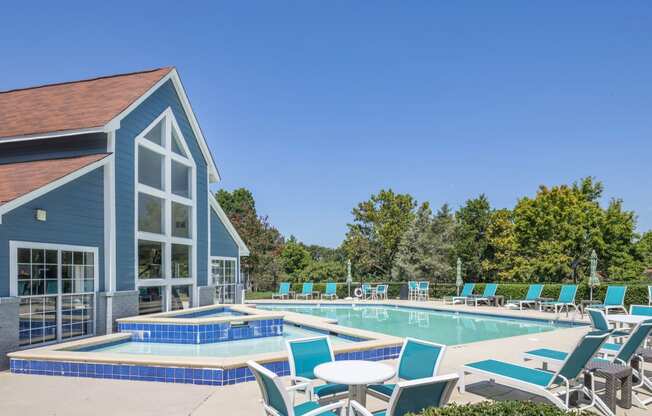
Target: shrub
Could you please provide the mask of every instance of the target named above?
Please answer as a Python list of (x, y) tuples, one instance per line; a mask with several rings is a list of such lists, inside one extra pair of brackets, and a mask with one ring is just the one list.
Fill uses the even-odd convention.
[(591, 415), (593, 414), (585, 411), (577, 411), (567, 412), (549, 404), (524, 401), (508, 401), (492, 402), (487, 401), (479, 403), (461, 405), (453, 403), (445, 407), (439, 408), (429, 408), (422, 412), (419, 416), (562, 416), (573, 415), (578, 416)]

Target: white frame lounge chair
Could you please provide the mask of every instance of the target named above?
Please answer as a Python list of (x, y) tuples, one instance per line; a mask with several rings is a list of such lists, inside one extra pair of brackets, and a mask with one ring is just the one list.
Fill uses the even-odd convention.
[(377, 300), (387, 300), (388, 298), (387, 291), (388, 293), (388, 285), (386, 284), (380, 284), (376, 286), (376, 287), (372, 292), (372, 299)]
[(543, 293), (544, 284), (530, 284), (524, 299), (512, 299), (507, 302), (506, 306), (513, 305), (518, 307), (522, 312), (524, 306), (532, 305), (536, 305), (537, 300), (541, 297), (542, 291)]
[(389, 401), (387, 410), (372, 413), (355, 400), (350, 401), (349, 412), (349, 416), (403, 416), (409, 413), (416, 414), (429, 407), (442, 407), (446, 405), (459, 378), (457, 374), (451, 374), (400, 382), (396, 386)]
[(338, 299), (337, 292), (337, 284), (334, 282), (327, 282), (325, 288), (325, 292), (321, 294), (321, 299), (323, 299), (327, 296), (330, 300), (337, 299)]
[(479, 375), (485, 379), (495, 380), (497, 383), (508, 386), (541, 396), (549, 400), (560, 409), (570, 410), (570, 396), (572, 391), (581, 391), (591, 398), (591, 404), (579, 408), (584, 409), (596, 406), (595, 386), (588, 388), (581, 383), (580, 378), (587, 364), (595, 356), (609, 336), (609, 331), (598, 331), (584, 335), (573, 350), (564, 361), (557, 372), (535, 369), (516, 364), (491, 359), (464, 365), (460, 371), (460, 392), (465, 393), (465, 379), (467, 374)]
[(473, 295), (473, 291), (475, 287), (475, 283), (465, 283), (459, 296), (455, 296), (451, 299), (453, 304), (461, 303), (465, 303), (467, 299), (468, 298)]
[(313, 300), (313, 295), (314, 283), (312, 282), (304, 282), (302, 286), (302, 292), (300, 293), (295, 294), (295, 298), (297, 298), (301, 297), (306, 299), (307, 300), (309, 296), (311, 300), (312, 298)]
[(473, 303), (474, 306), (477, 307), (479, 303), (484, 303), (488, 305), (490, 304), (492, 299), (495, 297), (498, 286), (498, 284), (494, 283), (487, 283), (484, 288), (482, 295), (475, 296), (471, 296), (466, 299), (466, 303)]
[(554, 309), (554, 312), (558, 314), (565, 308), (568, 313), (571, 306), (577, 311), (577, 304), (576, 306), (575, 301), (578, 285), (562, 285), (559, 296), (557, 301), (541, 302), (540, 305), (540, 312), (544, 309), (550, 308)]
[(612, 286), (608, 286), (603, 304), (591, 305), (591, 308), (604, 309), (607, 316), (611, 310), (620, 310), (624, 313), (627, 313), (627, 310), (624, 305), (624, 301), (627, 289), (627, 286)]
[(279, 288), (277, 293), (272, 294), (272, 299), (278, 298), (282, 299), (286, 298), (289, 299), (291, 291), (291, 283), (289, 282), (280, 282), (279, 284)]

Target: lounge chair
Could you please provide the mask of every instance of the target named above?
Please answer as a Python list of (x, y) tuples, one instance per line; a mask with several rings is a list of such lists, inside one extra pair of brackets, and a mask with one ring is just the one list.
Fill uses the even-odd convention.
[(290, 288), (291, 286), (290, 282), (281, 282), (279, 285), (279, 289), (277, 293), (272, 294), (272, 299), (276, 298), (285, 299), (283, 298), (288, 299), (290, 296)]
[(347, 385), (339, 384), (326, 384), (314, 385), (317, 380), (314, 374), (314, 369), (317, 365), (334, 361), (334, 354), (328, 337), (324, 336), (290, 340), (286, 342), (288, 354), (290, 370), (290, 377), (292, 384), (307, 384), (307, 388), (299, 390), (307, 393), (309, 400), (320, 400), (326, 397), (334, 397), (343, 393), (347, 393), (349, 389)]
[(581, 408), (593, 407), (596, 403), (595, 386), (588, 388), (582, 384), (582, 376), (588, 363), (600, 349), (609, 336), (609, 331), (596, 331), (583, 336), (577, 345), (564, 361), (557, 372), (535, 369), (512, 363), (490, 359), (464, 365), (460, 371), (460, 392), (465, 393), (465, 379), (467, 374), (479, 375), (486, 379), (494, 380), (498, 383), (544, 397), (563, 410), (570, 410), (571, 392), (580, 391), (591, 398), (591, 403)]
[(560, 293), (557, 301), (553, 301), (543, 302), (540, 303), (540, 311), (547, 308), (553, 308), (556, 314), (565, 308), (567, 312), (571, 306), (577, 310), (577, 307), (575, 303), (575, 299), (577, 291), (577, 285), (563, 285), (560, 291)]
[[(643, 399), (636, 390), (640, 390), (646, 388), (650, 390), (642, 392), (648, 395), (652, 394), (652, 380), (645, 375), (644, 365), (644, 361), (637, 351), (642, 348), (647, 338), (652, 332), (652, 318), (639, 323), (632, 331), (631, 334), (623, 344), (609, 343), (602, 344), (601, 352), (608, 356), (608, 361), (628, 366), (637, 360), (638, 364), (633, 366), (635, 379), (639, 380), (634, 386), (633, 396), (640, 406), (644, 407), (648, 404), (652, 403), (652, 398)], [(561, 351), (544, 348), (525, 352), (523, 357), (527, 360), (537, 360), (543, 362), (544, 365), (551, 364), (561, 364), (567, 358), (568, 353)]]
[(465, 283), (459, 296), (455, 296), (451, 299), (453, 304), (460, 303), (465, 303), (468, 297), (472, 296), (475, 285), (474, 283)]
[(428, 301), (429, 299), (429, 282), (427, 281), (419, 281), (418, 284), (417, 300), (423, 300)]
[(649, 285), (648, 288), (648, 306), (652, 306), (652, 285)]
[(544, 286), (543, 284), (533, 284), (529, 286), (528, 290), (524, 299), (511, 300), (507, 303), (508, 307), (510, 305), (518, 306), (519, 310), (523, 310), (524, 306), (532, 305), (536, 305), (537, 301), (541, 296)]
[(629, 336), (631, 332), (624, 330), (616, 330), (611, 326), (606, 318), (605, 314), (602, 310), (590, 308), (587, 308), (586, 311), (591, 321), (592, 325), (595, 330), (604, 331), (612, 331), (611, 336), (617, 338)]
[(608, 315), (610, 310), (614, 309), (623, 311), (623, 313), (628, 313), (624, 305), (624, 301), (627, 288), (627, 286), (608, 286), (607, 290), (603, 304), (591, 305), (591, 308), (604, 309), (606, 314)]
[(399, 382), (394, 390), (390, 399), (386, 410), (379, 411), (372, 413), (359, 403), (354, 400), (350, 401), (349, 412), (350, 416), (403, 416), (409, 414), (419, 414), (425, 409), (431, 407), (444, 407), (448, 402), (452, 392), (459, 378), (455, 373), (440, 376), (424, 378), (408, 381)]
[(321, 295), (321, 299), (323, 299), (326, 297), (332, 300), (333, 299), (338, 299), (337, 292), (337, 287), (336, 283), (332, 282), (328, 282), (327, 284), (326, 282), (325, 292)]
[(297, 293), (295, 297), (297, 298), (301, 297), (306, 299), (310, 298), (311, 300), (313, 297), (313, 286), (314, 286), (312, 282), (304, 282), (302, 286), (302, 291), (301, 293)]
[(647, 316), (652, 316), (652, 306), (638, 305), (630, 305), (630, 309), (629, 313), (632, 315)]
[[(399, 357), (398, 364), (397, 377), (398, 381), (405, 380), (414, 380), (436, 376), (447, 346), (439, 344), (407, 337), (404, 341)], [(368, 393), (383, 400), (389, 401), (396, 387), (396, 383), (386, 383), (384, 384), (373, 384), (368, 387)]]
[(373, 294), (373, 290), (371, 285), (369, 284), (365, 284), (363, 283), (361, 287), (362, 291), (362, 297), (364, 300), (371, 299)]
[(307, 388), (307, 383), (301, 384), (296, 384), (288, 388), (284, 387), (280, 378), (273, 372), (253, 361), (248, 361), (247, 364), (254, 376), (258, 384), (262, 394), (262, 402), (264, 410), (266, 416), (276, 416), (280, 415), (291, 416), (334, 416), (343, 415), (343, 411), (346, 407), (346, 401), (341, 401), (325, 405), (322, 405), (315, 401), (308, 401), (299, 405), (295, 406), (289, 394), (298, 390)]
[(408, 299), (411, 300), (416, 300), (418, 297), (418, 285), (417, 281), (408, 281)]
[(473, 303), (477, 307), (479, 302), (480, 303), (490, 304), (492, 300), (495, 296), (498, 285), (493, 283), (486, 284), (482, 295), (476, 296), (471, 296), (466, 299), (466, 303)]
[(380, 284), (382, 285), (377, 285), (375, 289), (372, 294), (372, 299), (378, 299), (387, 300), (388, 298), (387, 292), (388, 288), (388, 285), (384, 284)]

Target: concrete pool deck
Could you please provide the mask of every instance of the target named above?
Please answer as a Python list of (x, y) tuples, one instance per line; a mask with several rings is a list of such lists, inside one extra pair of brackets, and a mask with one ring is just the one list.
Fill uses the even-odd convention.
[[(3, 372), (0, 376), (0, 395), (3, 399), (0, 405), (0, 415), (26, 415), (30, 414), (49, 415), (171, 415), (227, 415), (240, 416), (261, 414), (259, 389), (254, 382), (250, 382), (220, 387), (82, 378), (22, 375)], [(542, 346), (564, 350), (570, 349), (589, 328), (577, 327), (496, 340), (485, 341), (449, 347), (443, 360), (441, 373), (457, 372), (462, 364), (489, 358), (495, 358), (523, 364), (520, 354), (525, 351)], [(476, 382), (476, 378), (469, 376), (467, 390), (464, 395), (454, 392), (451, 400), (458, 403), (478, 402), (486, 399), (499, 400), (515, 399), (545, 401), (527, 393), (486, 382)], [(515, 317), (550, 318), (554, 314), (535, 311), (510, 311), (503, 308), (451, 306), (436, 302), (411, 302), (389, 301), (394, 304), (436, 307), (440, 309), (448, 308), (452, 310), (497, 313)], [(618, 408), (618, 415), (642, 416), (649, 414), (649, 410), (634, 408), (625, 410)], [(382, 408), (383, 403), (369, 396), (368, 407), (375, 410)]]

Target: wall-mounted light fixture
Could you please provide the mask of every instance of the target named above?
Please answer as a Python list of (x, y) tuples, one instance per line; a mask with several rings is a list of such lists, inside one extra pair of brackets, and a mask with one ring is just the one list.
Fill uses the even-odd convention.
[(43, 209), (37, 209), (36, 208), (35, 213), (36, 220), (45, 222), (47, 219), (47, 211)]

